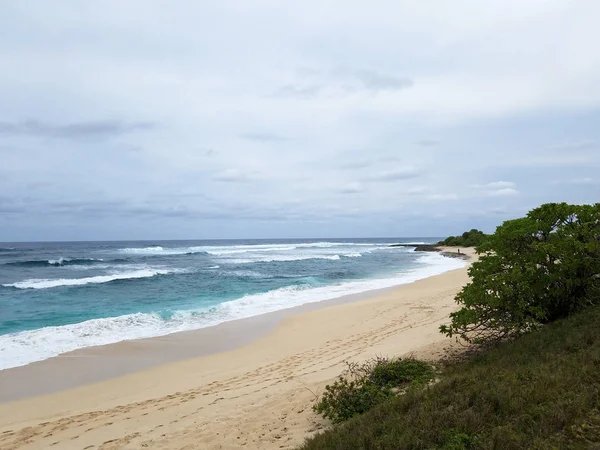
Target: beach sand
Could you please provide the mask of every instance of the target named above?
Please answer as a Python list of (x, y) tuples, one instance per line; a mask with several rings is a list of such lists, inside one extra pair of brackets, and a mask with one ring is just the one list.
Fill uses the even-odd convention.
[[(155, 448), (160, 449), (265, 449), (293, 448), (328, 424), (313, 414), (310, 408), (317, 393), (343, 370), (345, 361), (361, 361), (377, 355), (400, 356), (412, 353), (421, 358), (439, 359), (456, 343), (439, 335), (438, 326), (448, 321), (448, 314), (455, 309), (454, 296), (468, 280), (467, 269), (463, 268), (347, 302), (321, 302), (318, 307), (283, 316), (272, 315), (277, 321), (257, 318), (210, 329), (77, 351), (70, 355), (0, 372), (0, 386), (5, 398), (19, 399), (0, 403), (0, 449), (121, 449)], [(248, 338), (248, 327), (254, 327), (253, 341), (244, 345), (242, 337)], [(37, 395), (25, 399), (27, 393)]]

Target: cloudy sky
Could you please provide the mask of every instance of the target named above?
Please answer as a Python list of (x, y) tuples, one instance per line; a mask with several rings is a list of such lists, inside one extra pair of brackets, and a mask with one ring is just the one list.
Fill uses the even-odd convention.
[(47, 240), (397, 236), (443, 236), (476, 226), (491, 232), (500, 222), (547, 201), (600, 202), (600, 2), (596, 0), (506, 0), (488, 3), (477, 0), (432, 1), (318, 1), (286, 2), (271, 0), (201, 2), (133, 1), (33, 1), (0, 3), (0, 241)]

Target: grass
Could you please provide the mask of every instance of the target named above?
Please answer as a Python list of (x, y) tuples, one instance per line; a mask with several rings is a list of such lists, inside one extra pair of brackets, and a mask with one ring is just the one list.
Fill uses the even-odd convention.
[(463, 361), (451, 363), (443, 369), (440, 381), (434, 385), (409, 389), (405, 395), (387, 401), (308, 440), (300, 449), (306, 450), (353, 449), (441, 449), (452, 450), (475, 449), (600, 449), (600, 307), (593, 307), (582, 313), (546, 326), (540, 330), (488, 349)]

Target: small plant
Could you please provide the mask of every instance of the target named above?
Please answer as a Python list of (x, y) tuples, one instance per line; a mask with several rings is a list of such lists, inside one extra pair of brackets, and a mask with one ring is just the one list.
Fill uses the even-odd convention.
[(472, 436), (466, 433), (462, 433), (455, 429), (451, 429), (446, 431), (445, 435), (445, 439), (440, 448), (444, 450), (467, 450), (475, 448), (478, 440), (476, 436)]
[(411, 383), (416, 384), (430, 382), (434, 375), (433, 369), (430, 363), (410, 358), (405, 360), (397, 359), (388, 361), (384, 359), (380, 359), (373, 365), (370, 371), (370, 380), (375, 384), (379, 386), (397, 387), (405, 383)]
[(362, 414), (377, 405), (397, 395), (400, 388), (413, 384), (419, 384), (426, 383), (432, 380), (435, 374), (433, 367), (428, 363), (410, 358), (404, 359), (390, 359), (378, 357), (363, 363), (347, 363), (347, 369), (332, 384), (325, 387), (325, 393), (313, 407), (314, 411), (335, 423), (339, 423), (357, 415)]

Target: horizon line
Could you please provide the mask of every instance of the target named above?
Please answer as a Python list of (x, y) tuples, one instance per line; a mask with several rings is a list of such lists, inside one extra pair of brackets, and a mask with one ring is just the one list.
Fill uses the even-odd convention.
[(0, 244), (21, 244), (44, 243), (88, 243), (111, 242), (171, 242), (194, 241), (249, 241), (268, 240), (272, 241), (285, 240), (322, 240), (359, 239), (417, 239), (440, 238), (445, 236), (395, 236), (373, 237), (356, 237), (295, 237), (273, 238), (207, 238), (185, 239), (127, 239), (105, 240), (43, 240), (21, 241), (0, 241)]

